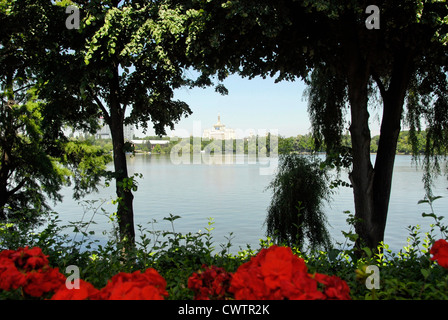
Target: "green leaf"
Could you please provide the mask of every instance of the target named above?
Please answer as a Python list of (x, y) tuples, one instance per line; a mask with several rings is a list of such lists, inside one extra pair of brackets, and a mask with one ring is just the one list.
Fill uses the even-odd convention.
[(178, 215), (173, 216), (170, 212), (170, 216), (168, 217), (164, 217), (163, 220), (166, 220), (172, 222), (182, 217)]
[(425, 279), (426, 279), (428, 278), (430, 274), (430, 270), (426, 269), (421, 269), (421, 272)]
[(426, 213), (422, 213), (422, 217), (431, 217), (435, 219), (437, 219), (437, 216), (433, 213), (428, 214)]
[(372, 256), (372, 252), (370, 248), (369, 247), (365, 247), (361, 249), (366, 253), (368, 257), (371, 257)]
[(334, 261), (335, 261), (341, 251), (342, 250), (336, 249), (332, 248), (334, 249), (329, 250), (328, 255), (329, 260), (333, 262)]

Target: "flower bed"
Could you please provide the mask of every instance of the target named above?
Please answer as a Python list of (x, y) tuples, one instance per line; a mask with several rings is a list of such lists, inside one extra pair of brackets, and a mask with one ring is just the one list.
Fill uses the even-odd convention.
[[(338, 277), (315, 273), (309, 274), (304, 260), (293, 254), (291, 249), (287, 247), (272, 246), (262, 250), (248, 261), (240, 266), (235, 273), (226, 272), (223, 268), (203, 266), (202, 270), (195, 273), (188, 279), (188, 287), (194, 292), (196, 300), (222, 299), (251, 300), (297, 300), (350, 299), (350, 290), (347, 284)], [(0, 253), (0, 289), (5, 291), (21, 289), (24, 296), (57, 300), (160, 300), (168, 296), (165, 279), (152, 267), (143, 272), (139, 271), (128, 273), (121, 272), (111, 278), (105, 287), (98, 289), (88, 282), (80, 279), (78, 288), (71, 288), (66, 285), (66, 279), (57, 268), (50, 267), (47, 258), (38, 247), (30, 248), (26, 247), (15, 250), (6, 250)]]
[[(90, 263), (83, 262), (84, 273), (75, 289), (69, 285), (69, 279), (48, 261), (60, 261), (45, 255), (40, 247), (26, 247), (15, 250), (3, 250), (0, 254), (0, 298), (13, 299), (92, 300), (151, 300), (174, 299), (217, 300), (329, 300), (364, 299), (448, 299), (448, 273), (444, 269), (448, 268), (448, 242), (443, 239), (432, 241), (432, 247), (428, 246), (427, 254), (418, 257), (411, 250), (409, 254), (388, 260), (380, 256), (375, 256), (360, 262), (336, 259), (327, 252), (306, 260), (293, 253), (292, 248), (273, 245), (263, 247), (257, 254), (253, 253), (246, 257), (225, 255), (212, 257), (208, 251), (201, 251), (202, 247), (198, 241), (195, 246), (174, 246), (158, 255), (156, 260), (143, 264), (141, 260), (138, 268), (129, 268), (108, 251), (108, 258), (96, 258), (92, 254), (88, 259)], [(367, 290), (366, 285), (371, 275), (366, 270), (366, 266), (373, 262), (381, 267), (381, 290)], [(63, 268), (67, 263), (52, 262)], [(200, 266), (199, 261), (208, 261)]]

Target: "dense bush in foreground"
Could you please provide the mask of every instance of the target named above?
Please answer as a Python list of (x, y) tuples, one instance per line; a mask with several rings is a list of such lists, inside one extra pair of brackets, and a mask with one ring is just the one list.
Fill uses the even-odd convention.
[[(393, 252), (385, 245), (376, 253), (364, 247), (362, 255), (351, 247), (324, 251), (299, 252), (296, 248), (272, 244), (269, 239), (261, 241), (258, 249), (247, 248), (234, 254), (230, 253), (231, 243), (221, 244), (221, 250), (215, 249), (212, 236), (213, 222), (210, 220), (206, 233), (184, 234), (173, 232), (149, 231), (140, 227), (141, 234), (137, 249), (124, 251), (113, 239), (102, 245), (88, 238), (92, 235), (82, 230), (83, 240), (75, 241), (63, 233), (56, 218), (39, 231), (16, 224), (3, 225), (0, 229), (0, 280), (0, 299), (240, 299), (448, 299), (448, 244), (445, 240), (446, 228), (440, 224), (441, 217), (430, 215), (437, 221), (424, 236), (418, 226), (409, 228), (408, 246), (397, 252)], [(79, 289), (71, 289), (73, 275), (67, 266), (75, 266), (79, 272)], [(346, 236), (348, 242), (356, 240), (356, 235), (348, 232)], [(440, 235), (434, 236), (435, 227), (440, 228)], [(174, 222), (178, 217), (170, 216), (167, 220)]]

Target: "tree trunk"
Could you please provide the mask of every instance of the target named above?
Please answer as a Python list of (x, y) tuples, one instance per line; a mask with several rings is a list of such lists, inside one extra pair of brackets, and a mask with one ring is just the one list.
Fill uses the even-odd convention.
[[(5, 207), (8, 201), (8, 176), (9, 172), (8, 165), (8, 158), (9, 158), (7, 150), (9, 146), (6, 136), (2, 142), (1, 140), (1, 149), (0, 170), (0, 222), (6, 222), (6, 218)], [(5, 131), (5, 135), (7, 134)]]
[(398, 105), (386, 100), (384, 102), (383, 117), (381, 125), (381, 130), (378, 149), (375, 164), (373, 186), (373, 201), (374, 205), (372, 218), (372, 224), (367, 245), (372, 248), (376, 248), (380, 242), (384, 240), (384, 235), (388, 211), (392, 182), (394, 163), (397, 143), (400, 130), (400, 116), (401, 112), (397, 112), (402, 109), (402, 105)]
[(398, 138), (401, 128), (401, 120), (405, 96), (409, 82), (411, 66), (411, 52), (400, 50), (396, 55), (392, 72), (392, 75), (388, 90), (386, 91), (380, 79), (376, 79), (382, 95), (383, 101), (383, 113), (380, 131), (380, 136), (377, 154), (375, 164), (375, 173), (373, 185), (374, 207), (374, 213), (372, 217), (371, 245), (377, 245), (384, 240), (384, 235), (388, 211), (393, 175), (394, 163)]
[(109, 106), (110, 112), (107, 121), (110, 127), (112, 136), (113, 152), (116, 186), (116, 192), (118, 199), (117, 215), (118, 217), (120, 241), (131, 246), (135, 244), (135, 235), (133, 211), (133, 195), (130, 186), (126, 183), (129, 178), (128, 174), (124, 136), (124, 110), (120, 107), (119, 98), (118, 68), (114, 68), (114, 75), (111, 80), (110, 89), (110, 97)]
[(6, 191), (4, 187), (2, 186), (1, 185), (0, 196), (0, 223), (2, 223), (6, 222), (7, 216), (6, 218), (5, 207), (7, 202), (6, 195)]
[(133, 213), (133, 199), (134, 197), (131, 190), (126, 181), (129, 177), (128, 174), (123, 130), (123, 124), (117, 123), (111, 126), (114, 159), (114, 163), (116, 186), (116, 193), (118, 198), (117, 217), (118, 215), (120, 241), (132, 245), (134, 244), (135, 236)]
[(352, 144), (353, 167), (349, 177), (353, 186), (355, 210), (355, 230), (359, 238), (358, 245), (362, 242), (370, 247), (372, 244), (372, 236), (373, 224), (372, 217), (374, 213), (373, 181), (374, 173), (370, 158), (370, 147), (371, 137), (368, 120), (369, 120), (368, 105), (368, 89), (369, 74), (367, 65), (353, 50), (350, 59), (348, 70), (347, 68), (348, 92), (351, 110), (351, 122), (350, 129)]
[(2, 110), (0, 110), (0, 114), (2, 118), (3, 125), (0, 144), (1, 155), (0, 162), (0, 222), (5, 222), (7, 218), (5, 207), (9, 200), (10, 194), (8, 191), (8, 178), (10, 174), (10, 156), (11, 158), (14, 140), (16, 133), (13, 128), (12, 108), (15, 103), (13, 89), (13, 72), (7, 72), (6, 78), (5, 91), (7, 98), (7, 103), (2, 102)]
[(370, 74), (368, 63), (356, 54), (356, 49), (352, 47), (347, 54), (348, 60), (347, 76), (348, 84), (348, 92), (351, 109), (351, 124), (350, 128), (352, 143), (353, 167), (350, 177), (353, 186), (355, 207), (355, 229), (359, 237), (357, 246), (364, 245), (375, 250), (384, 239), (385, 230), (392, 183), (393, 172), (397, 143), (401, 127), (401, 118), (406, 91), (409, 83), (411, 66), (411, 53), (404, 50), (397, 52), (392, 70), (391, 79), (387, 92), (379, 79), (374, 77), (380, 88), (384, 105), (379, 144), (374, 169), (370, 159), (370, 146), (371, 138), (368, 121), (369, 117), (368, 108), (368, 85)]

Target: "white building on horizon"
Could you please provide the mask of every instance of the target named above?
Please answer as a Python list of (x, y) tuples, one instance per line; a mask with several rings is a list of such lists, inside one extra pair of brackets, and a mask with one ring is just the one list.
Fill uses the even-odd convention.
[(213, 127), (209, 129), (205, 129), (203, 133), (203, 137), (204, 139), (225, 140), (235, 139), (235, 133), (234, 129), (226, 128), (227, 127), (223, 124), (222, 124), (220, 119), (220, 115), (218, 113), (218, 121)]

